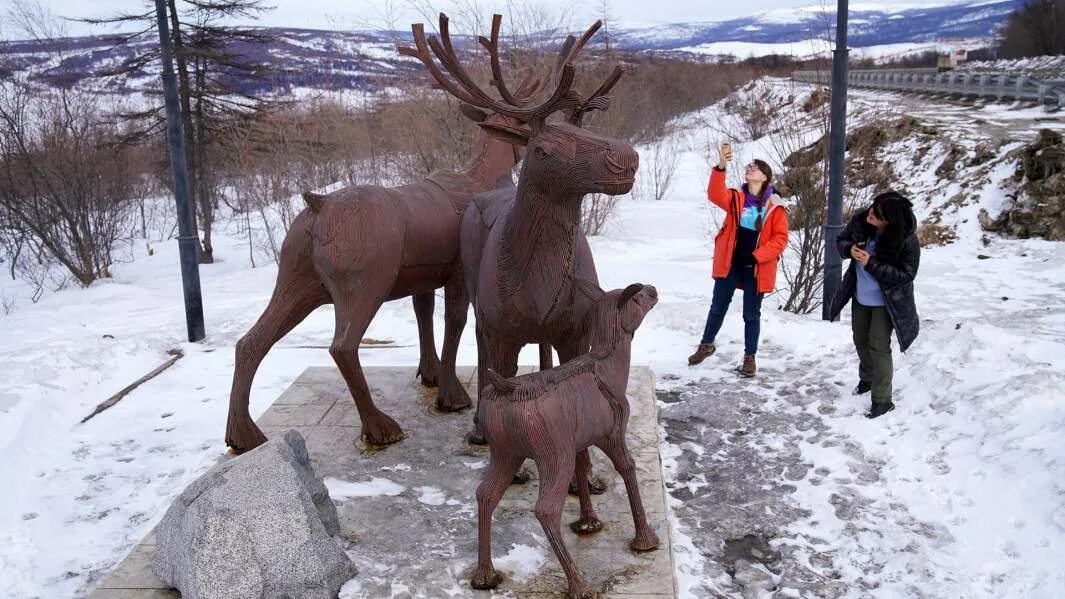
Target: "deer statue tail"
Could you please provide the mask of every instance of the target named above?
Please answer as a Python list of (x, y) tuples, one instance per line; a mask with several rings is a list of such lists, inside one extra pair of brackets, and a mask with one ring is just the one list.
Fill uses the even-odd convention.
[(518, 386), (512, 379), (505, 379), (493, 370), (489, 368), (486, 370), (488, 381), (495, 390), (497, 392), (504, 394), (512, 393)]
[(312, 212), (317, 213), (320, 211), (327, 197), (326, 195), (308, 191), (304, 191), (302, 194), (303, 199)]

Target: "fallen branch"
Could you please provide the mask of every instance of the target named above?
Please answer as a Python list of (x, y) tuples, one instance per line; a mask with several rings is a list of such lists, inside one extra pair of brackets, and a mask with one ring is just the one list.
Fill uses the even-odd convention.
[(93, 412), (80, 421), (85, 423), (93, 417), (116, 404), (127, 395), (142, 384), (150, 380), (167, 369), (184, 356), (183, 352), (178, 349), (170, 349), (167, 353), (172, 356), (169, 360), (124, 388), (114, 395), (98, 405)]

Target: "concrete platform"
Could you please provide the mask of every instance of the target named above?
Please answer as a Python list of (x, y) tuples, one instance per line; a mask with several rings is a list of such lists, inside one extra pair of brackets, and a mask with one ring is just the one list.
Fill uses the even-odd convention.
[[(566, 589), (566, 580), (531, 510), (538, 492), (535, 469), (530, 484), (511, 486), (496, 512), (493, 527), (493, 558), (505, 581), (493, 593), (471, 590), (468, 579), (477, 559), (475, 489), (488, 459), (488, 448), (468, 445), (462, 438), (471, 426), (471, 411), (443, 414), (434, 408), (435, 390), (425, 389), (414, 379), (415, 368), (373, 368), (364, 371), (378, 405), (402, 426), (407, 436), (401, 443), (375, 450), (357, 440), (360, 431), (355, 407), (338, 372), (332, 368), (308, 368), (257, 421), (268, 437), (294, 427), (304, 435), (316, 472), (325, 479), (339, 512), (345, 548), (360, 570), (358, 576), (344, 588), (344, 597), (560, 597)], [(629, 445), (637, 464), (644, 505), (662, 543), (658, 550), (640, 555), (627, 548), (634, 531), (623, 482), (600, 451), (592, 449), (594, 471), (607, 485), (606, 493), (592, 498), (605, 528), (591, 537), (577, 537), (566, 526), (579, 514), (576, 497), (568, 497), (563, 522), (564, 539), (586, 579), (608, 597), (635, 599), (675, 597), (676, 587), (660, 458), (653, 372), (644, 367), (634, 367), (630, 373), (629, 396), (632, 412), (629, 430)], [(149, 566), (155, 538), (150, 534), (90, 595), (90, 599), (179, 598), (152, 574)], [(474, 368), (460, 368), (460, 376), (473, 396), (477, 392)]]

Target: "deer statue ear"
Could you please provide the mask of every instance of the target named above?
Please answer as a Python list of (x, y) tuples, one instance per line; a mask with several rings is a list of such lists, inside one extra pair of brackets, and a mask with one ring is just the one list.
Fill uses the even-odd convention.
[(597, 284), (581, 277), (573, 277), (573, 283), (576, 290), (583, 295), (592, 301), (597, 303), (601, 300), (605, 293)]
[(617, 308), (620, 309), (638, 293), (645, 287), (641, 284), (635, 283), (637, 284), (632, 284), (625, 288), (618, 298), (617, 304)]
[(481, 110), (469, 104), (462, 103), (460, 106), (460, 112), (468, 119), (477, 123), (482, 123), (488, 118), (488, 114)]
[(523, 146), (527, 144), (530, 138), (530, 133), (522, 128), (508, 125), (484, 122), (481, 122), (477, 125), (488, 134), (496, 138), (517, 146)]

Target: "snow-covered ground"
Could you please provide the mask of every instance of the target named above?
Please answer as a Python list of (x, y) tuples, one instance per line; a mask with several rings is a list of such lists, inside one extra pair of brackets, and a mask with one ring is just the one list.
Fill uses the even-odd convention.
[[(925, 248), (916, 287), (922, 334), (907, 355), (895, 354), (897, 411), (872, 423), (860, 417), (867, 399), (848, 395), (857, 370), (846, 319), (838, 324), (776, 310), (781, 294), (766, 298), (760, 367), (787, 373), (796, 358), (808, 366), (802, 380), (824, 379), (845, 383), (810, 406), (835, 435), (878, 465), (875, 479), (815, 480), (814, 469), (844, 469), (848, 452), (800, 442), (801, 460), (814, 466), (787, 500), (811, 515), (792, 524), (790, 543), (836, 554), (839, 580), (847, 587), (877, 562), (881, 584), (875, 596), (1065, 596), (1065, 402), (1065, 243), (983, 238), (975, 215), (980, 206), (999, 207), (1004, 192), (997, 183), (1011, 172), (1005, 167), (993, 170), (975, 201), (945, 213), (943, 222), (957, 227), (958, 240), (949, 246)], [(185, 343), (176, 242), (166, 242), (113, 269), (115, 277), (86, 289), (65, 289), (30, 304), (27, 288), (6, 278), (0, 282), (0, 296), (16, 300), (14, 311), (0, 320), (0, 468), (0, 597), (61, 597), (82, 595), (156, 523), (174, 497), (224, 451), (223, 437), (235, 342), (259, 315), (271, 292), (277, 267), (250, 268), (246, 248), (233, 230), (216, 234), (215, 253), (222, 261), (201, 268), (208, 340), (199, 344)], [(714, 124), (725, 119), (717, 106), (689, 119), (690, 128), (680, 134), (681, 162), (669, 196), (664, 201), (621, 199), (615, 221), (591, 242), (604, 288), (640, 281), (657, 285), (661, 301), (635, 337), (634, 363), (651, 365), (663, 390), (706, 379), (734, 385), (728, 371), (739, 356), (743, 322), (735, 308), (726, 320), (721, 354), (695, 370), (684, 362), (702, 330), (711, 290), (710, 249), (720, 216), (705, 201), (706, 142), (721, 137)], [(332, 308), (320, 308), (276, 346), (259, 369), (252, 392), (252, 415), (262, 412), (307, 366), (331, 366)], [(366, 335), (393, 345), (362, 350), (363, 365), (417, 365), (416, 321), (408, 300), (383, 306)], [(715, 588), (705, 574), (709, 551), (694, 545), (685, 521), (674, 521), (682, 588)], [(186, 353), (174, 366), (86, 424), (77, 423), (100, 402), (166, 360), (171, 347)], [(922, 217), (953, 192), (922, 169), (902, 169)], [(860, 527), (839, 518), (835, 504), (838, 494), (859, 498)], [(735, 143), (738, 164), (769, 151), (766, 139)], [(999, 107), (968, 110), (972, 120), (1006, 121), (1013, 113)], [(907, 512), (936, 533), (929, 535), (883, 515), (895, 509)], [(892, 98), (860, 92), (851, 95), (855, 114)], [(476, 361), (471, 330), (466, 330), (459, 353), (460, 365)], [(934, 165), (945, 157), (933, 150), (922, 163)], [(438, 302), (437, 339), (442, 339), (442, 302)], [(535, 363), (535, 353), (528, 348), (521, 362)], [(897, 161), (911, 161), (901, 144)], [(856, 585), (850, 595), (869, 594)], [(679, 449), (665, 446), (667, 459)]]

